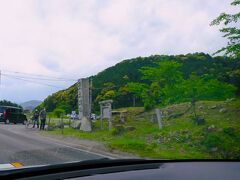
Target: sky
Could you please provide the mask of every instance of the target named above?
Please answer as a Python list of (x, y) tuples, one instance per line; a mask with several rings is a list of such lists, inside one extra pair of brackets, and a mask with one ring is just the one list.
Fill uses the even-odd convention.
[[(184, 54), (198, 52), (203, 52), (211, 54), (226, 44), (226, 40), (222, 38), (222, 34), (218, 31), (219, 27), (209, 26), (210, 22), (222, 12), (236, 12), (236, 8), (230, 6), (231, 0), (113, 0), (0, 0), (0, 69), (2, 74), (0, 88), (0, 99), (6, 99), (19, 103), (31, 100), (42, 100), (51, 94), (61, 89), (65, 89), (75, 82), (77, 79), (94, 75), (106, 68), (114, 65), (122, 60), (142, 56), (148, 56), (156, 54)], [(15, 72), (22, 72), (26, 75), (36, 74), (41, 75), (55, 77), (67, 78), (72, 80), (66, 82), (44, 81), (40, 82), (51, 86), (39, 84), (33, 79), (34, 82), (28, 82), (12, 78), (3, 74), (10, 74), (11, 76), (22, 75)]]

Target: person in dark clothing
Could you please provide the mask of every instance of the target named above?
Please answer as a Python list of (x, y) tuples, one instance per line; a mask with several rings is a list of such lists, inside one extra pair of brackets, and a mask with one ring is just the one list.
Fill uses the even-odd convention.
[(41, 110), (39, 114), (41, 123), (40, 126), (40, 130), (44, 130), (46, 121), (46, 109), (45, 108)]
[(33, 120), (33, 127), (34, 129), (36, 124), (37, 124), (37, 128), (39, 128), (39, 114), (38, 110), (34, 110), (36, 111), (34, 112), (32, 120)]

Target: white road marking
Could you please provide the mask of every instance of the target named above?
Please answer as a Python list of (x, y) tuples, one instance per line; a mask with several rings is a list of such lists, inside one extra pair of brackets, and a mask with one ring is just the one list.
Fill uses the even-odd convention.
[(0, 171), (3, 170), (14, 168), (15, 167), (11, 164), (0, 164)]
[[(99, 153), (90, 151), (88, 150), (80, 149), (76, 147), (72, 147), (72, 146), (76, 146), (77, 145), (79, 147), (86, 148), (85, 146), (77, 144), (75, 144), (64, 142), (64, 144), (60, 143), (59, 142), (61, 141), (48, 137), (44, 136), (40, 136), (43, 138), (48, 139), (52, 141), (54, 141), (55, 144), (61, 146), (67, 147), (72, 149), (84, 152), (96, 155), (104, 157), (111, 159), (115, 159), (114, 157), (110, 156), (110, 153), (108, 157), (108, 155), (104, 155)], [(109, 153), (104, 152), (107, 154)], [(69, 145), (66, 145), (67, 144)]]
[[(56, 139), (40, 135), (36, 134), (34, 135), (36, 135), (40, 137), (40, 138), (47, 139), (54, 143), (56, 145), (65, 147), (73, 149), (79, 151), (85, 152), (91, 154), (92, 154), (103, 157), (111, 159), (121, 158), (124, 158), (116, 155), (110, 155), (112, 154), (105, 152), (104, 153), (104, 154), (99, 153), (90, 151), (89, 150), (79, 149), (82, 147), (83, 148), (87, 148), (84, 146), (79, 144), (75, 144), (66, 142), (62, 142)], [(8, 129), (4, 129), (10, 131), (12, 133), (27, 137), (27, 138), (31, 138), (31, 136), (26, 136), (28, 135), (24, 134), (21, 132), (14, 131), (14, 132), (7, 128)], [(80, 148), (74, 147), (72, 146), (76, 146), (80, 147)], [(114, 156), (116, 157), (114, 158), (113, 156)], [(40, 140), (42, 139), (37, 139)], [(107, 154), (109, 155), (104, 155)]]

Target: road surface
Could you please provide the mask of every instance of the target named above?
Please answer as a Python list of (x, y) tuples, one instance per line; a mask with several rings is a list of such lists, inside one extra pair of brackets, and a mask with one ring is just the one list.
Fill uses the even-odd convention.
[(25, 128), (25, 125), (16, 125), (10, 124), (8, 125), (4, 124), (0, 124), (0, 164), (3, 164), (15, 162), (20, 162), (25, 166), (40, 165), (55, 164), (59, 163), (76, 161), (87, 160), (91, 159), (104, 158), (101, 155), (84, 151), (78, 148), (73, 146), (69, 146), (63, 143), (60, 143), (45, 137), (31, 133), (36, 130)]

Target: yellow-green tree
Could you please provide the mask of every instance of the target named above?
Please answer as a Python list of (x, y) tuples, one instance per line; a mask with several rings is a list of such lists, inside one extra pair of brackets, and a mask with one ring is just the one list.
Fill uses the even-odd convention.
[[(228, 39), (228, 43), (227, 46), (222, 48), (215, 53), (216, 54), (222, 52), (223, 52), (227, 55), (232, 56), (230, 57), (240, 58), (240, 31), (239, 26), (240, 12), (233, 14), (221, 13), (217, 18), (212, 21), (210, 25), (220, 25), (221, 23), (225, 26), (219, 30), (225, 35), (222, 36)], [(232, 6), (236, 6), (240, 5), (240, 0), (234, 0), (231, 4)]]

